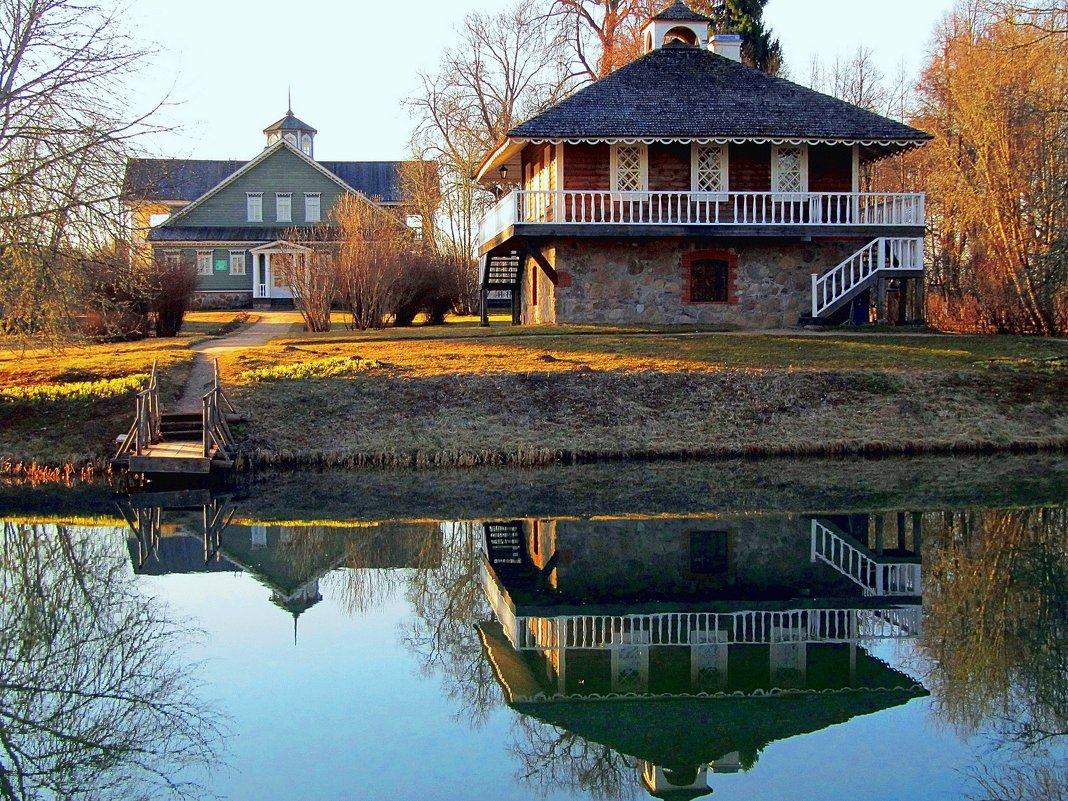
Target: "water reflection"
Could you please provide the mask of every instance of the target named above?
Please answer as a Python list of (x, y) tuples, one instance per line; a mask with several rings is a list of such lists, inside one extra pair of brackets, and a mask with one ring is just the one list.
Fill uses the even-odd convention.
[(268, 589), (265, 598), (296, 618), (328, 599), (354, 615), (373, 616), (387, 599), (405, 599), (409, 612), (399, 624), (398, 637), (425, 676), (440, 680), (443, 695), (472, 738), (504, 708), (512, 710), (508, 756), (524, 789), (601, 798), (696, 798), (722, 788), (759, 787), (768, 747), (859, 719), (879, 720), (919, 699), (961, 735), (987, 738), (970, 779), (974, 798), (1062, 798), (1068, 785), (1059, 745), (1068, 721), (1068, 511), (1059, 508), (954, 511), (902, 509), (816, 514), (752, 508), (726, 514), (504, 519), (464, 523), (354, 520), (283, 519), (276, 498), (265, 516), (254, 497), (149, 495), (119, 500), (129, 527), (127, 553), (137, 573), (244, 571)]
[(216, 712), (200, 700), (195, 672), (181, 652), (189, 633), (176, 626), (153, 600), (139, 592), (115, 540), (101, 536), (101, 532), (64, 526), (4, 523), (0, 547), (0, 797), (7, 799), (66, 798), (82, 799), (147, 798), (169, 793), (200, 797), (194, 778), (213, 763), (221, 737)]
[(484, 648), (509, 705), (527, 717), (516, 745), (527, 777), (544, 787), (562, 784), (603, 797), (626, 795), (628, 766), (637, 766), (643, 788), (656, 797), (693, 797), (711, 792), (708, 774), (751, 769), (767, 744), (899, 705), (928, 693), (916, 679), (872, 656), (868, 649), (881, 641), (917, 638), (922, 629), (920, 547), (923, 523), (917, 516), (892, 514), (809, 519), (774, 517), (603, 521), (573, 520), (498, 521), (486, 524), (482, 584), (496, 618), (479, 626)]

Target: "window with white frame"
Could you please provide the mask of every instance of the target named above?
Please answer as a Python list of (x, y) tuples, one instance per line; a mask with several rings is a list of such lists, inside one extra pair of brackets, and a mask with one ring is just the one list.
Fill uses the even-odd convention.
[(783, 193), (799, 193), (807, 191), (807, 180), (804, 148), (800, 146), (777, 146), (774, 150), (772, 169), (772, 179), (773, 191)]
[(319, 222), (321, 219), (321, 193), (304, 193), (305, 211), (305, 222)]
[(235, 251), (231, 250), (229, 254), (230, 260), (230, 275), (246, 275), (246, 262), (245, 251)]
[(726, 146), (718, 145), (695, 145), (693, 151), (692, 182), (693, 190), (700, 192), (728, 192), (728, 175)]
[(180, 263), (180, 251), (176, 250), (166, 250), (161, 254), (163, 264), (169, 267), (174, 266), (178, 266)]
[(212, 268), (213, 252), (209, 250), (198, 250), (196, 258), (196, 270), (197, 274), (203, 276), (212, 274)]
[(645, 191), (647, 187), (647, 149), (645, 145), (639, 144), (631, 145), (621, 144), (613, 146), (611, 162), (613, 185), (614, 191), (629, 192)]
[(305, 134), (302, 138), (301, 145), (302, 152), (306, 155), (311, 155), (312, 140), (310, 135)]
[(292, 194), (287, 192), (285, 193), (276, 193), (276, 221), (281, 222), (290, 222), (292, 218)]
[(263, 192), (246, 192), (247, 210), (247, 221), (252, 222), (260, 222), (263, 220), (262, 209), (262, 202)]

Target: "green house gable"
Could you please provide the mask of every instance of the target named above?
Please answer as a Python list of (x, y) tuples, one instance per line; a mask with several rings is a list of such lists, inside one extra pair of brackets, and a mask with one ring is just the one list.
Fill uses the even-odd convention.
[[(319, 194), (320, 222), (328, 219), (330, 210), (345, 190), (341, 184), (305, 158), (282, 145), (277, 145), (275, 150), (260, 161), (255, 161), (228, 182), (164, 224), (164, 228), (187, 227), (237, 227), (273, 229), (280, 227), (307, 225), (307, 194)], [(261, 193), (262, 212), (260, 221), (248, 220), (248, 193)], [(282, 193), (290, 193), (290, 220), (278, 220), (278, 195)]]

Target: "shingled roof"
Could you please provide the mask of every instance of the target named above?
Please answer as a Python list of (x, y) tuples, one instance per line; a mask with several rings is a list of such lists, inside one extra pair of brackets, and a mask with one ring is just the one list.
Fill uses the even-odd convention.
[[(134, 158), (128, 161), (124, 179), (123, 198), (129, 201), (179, 201), (192, 202), (206, 193), (249, 162), (238, 161)], [(336, 176), (347, 185), (371, 198), (379, 198), (382, 203), (400, 203), (400, 167), (405, 162), (387, 161), (363, 162), (337, 161), (323, 161), (317, 163)]]
[(711, 18), (694, 11), (690, 8), (681, 0), (676, 0), (672, 5), (665, 8), (660, 12), (651, 18), (651, 20), (697, 22), (711, 22)]
[(608, 140), (620, 138), (673, 139), (781, 140), (786, 139), (910, 143), (930, 139), (928, 134), (813, 90), (767, 74), (701, 48), (676, 42), (658, 48), (586, 87), (508, 132), (509, 139)]
[(286, 115), (271, 125), (264, 129), (264, 133), (275, 131), (290, 130), (294, 130), (309, 131), (316, 134), (318, 131), (308, 124), (295, 117), (292, 111), (288, 110)]

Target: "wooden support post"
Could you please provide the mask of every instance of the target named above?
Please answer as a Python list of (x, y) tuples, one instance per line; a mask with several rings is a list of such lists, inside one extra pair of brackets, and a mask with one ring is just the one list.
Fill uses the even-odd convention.
[(905, 550), (906, 546), (905, 536), (906, 520), (906, 513), (902, 511), (897, 513), (897, 531), (898, 549)]
[(485, 327), (489, 327), (488, 294), (488, 290), (483, 287), (480, 291), (480, 326)]
[(512, 326), (520, 325), (522, 320), (522, 290), (525, 272), (524, 268), (526, 259), (521, 253), (516, 274), (515, 283), (512, 288), (511, 292), (512, 300)]
[(912, 551), (917, 556), (921, 556), (923, 517), (922, 513), (915, 511), (912, 515), (913, 520), (912, 527)]
[(914, 320), (919, 324), (923, 324), (925, 311), (924, 308), (924, 281), (923, 277), (918, 277), (914, 279)]
[(902, 325), (908, 321), (908, 305), (909, 307), (907, 287), (908, 289), (908, 281), (900, 278), (897, 282), (898, 286), (898, 295), (897, 324)]
[(879, 277), (877, 285), (877, 295), (876, 322), (886, 322), (888, 317), (887, 300), (887, 280)]

